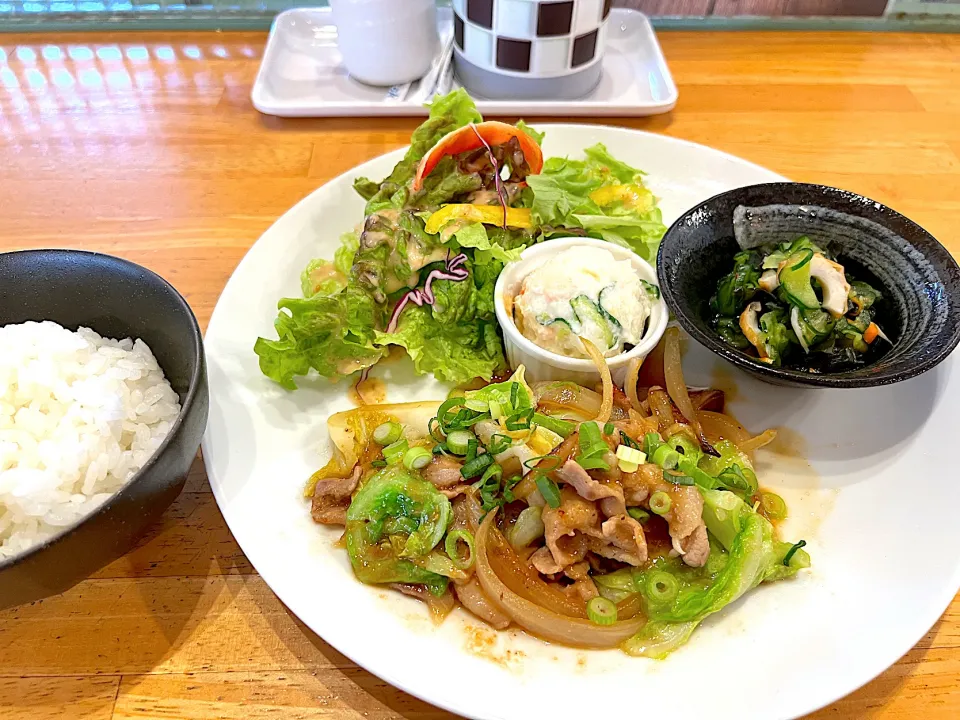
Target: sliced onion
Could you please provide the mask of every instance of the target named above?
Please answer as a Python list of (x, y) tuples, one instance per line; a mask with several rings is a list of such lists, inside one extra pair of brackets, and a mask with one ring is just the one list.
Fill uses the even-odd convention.
[(599, 413), (602, 403), (602, 395), (571, 382), (545, 382), (535, 384), (533, 388), (538, 407), (550, 414), (565, 418), (583, 421), (593, 419)]
[(602, 424), (606, 423), (609, 419), (613, 406), (613, 385), (610, 370), (605, 359), (596, 346), (590, 341), (584, 337), (580, 337), (581, 342), (590, 358), (595, 364), (600, 375), (603, 385), (602, 398), (602, 402), (597, 415), (594, 419), (597, 423)]
[(791, 309), (790, 318), (792, 327), (805, 353), (809, 354), (809, 348), (804, 338), (802, 330), (799, 320), (799, 309), (795, 306)]
[(659, 428), (661, 432), (665, 431), (667, 427), (673, 426), (676, 422), (672, 404), (668, 395), (661, 387), (652, 387), (648, 392), (648, 402), (652, 415), (657, 419)]
[(698, 419), (704, 432), (711, 438), (715, 440), (726, 439), (734, 443), (739, 447), (751, 437), (747, 430), (729, 415), (705, 410), (700, 410), (698, 414)]
[(578, 595), (567, 593), (568, 589), (544, 581), (536, 570), (524, 561), (506, 541), (499, 529), (495, 528), (491, 531), (487, 549), (487, 556), (491, 567), (501, 580), (512, 592), (537, 605), (562, 616), (586, 618), (585, 602)]
[(504, 613), (489, 599), (475, 577), (467, 583), (453, 586), (457, 598), (465, 608), (498, 630), (504, 630), (510, 623), (510, 617)]
[(513, 489), (514, 496), (522, 500), (527, 500), (530, 495), (537, 490), (536, 483), (536, 473), (528, 473)]
[(679, 336), (679, 328), (671, 327), (665, 332), (664, 359), (664, 373), (667, 391), (674, 403), (693, 428), (704, 450), (716, 454), (703, 432), (696, 412), (693, 407), (682, 372)]
[(645, 411), (637, 393), (637, 386), (640, 369), (644, 361), (644, 357), (633, 359), (628, 367), (624, 389), (627, 396), (633, 409), (645, 417), (648, 413)]
[[(558, 468), (573, 454), (577, 447), (578, 437), (578, 433), (575, 432), (570, 435), (555, 449), (551, 452), (550, 457), (556, 457), (559, 461), (555, 463)], [(529, 501), (529, 497), (537, 490), (536, 485), (536, 473), (528, 472), (524, 477), (513, 489), (514, 496), (521, 499), (525, 499)], [(550, 461), (552, 466), (555, 461)]]
[(476, 538), (477, 554), (477, 577), (484, 590), (494, 603), (518, 625), (546, 640), (573, 646), (589, 648), (610, 648), (618, 645), (638, 632), (647, 621), (642, 616), (605, 626), (597, 625), (586, 619), (569, 617), (556, 613), (528, 600), (513, 592), (496, 574), (490, 564), (488, 554), (488, 542), (493, 532), (500, 533), (493, 526), (494, 513), (490, 512), (484, 521)]
[(688, 438), (692, 443), (697, 444), (698, 440), (691, 426), (683, 423), (675, 423), (666, 429), (664, 433), (664, 438), (671, 438), (676, 435), (681, 434)]
[(766, 430), (758, 435), (737, 444), (741, 451), (748, 453), (752, 452), (765, 446), (772, 442), (777, 436), (777, 431), (771, 428)]
[(617, 617), (622, 620), (627, 620), (635, 617), (641, 614), (642, 610), (642, 602), (640, 593), (632, 593), (617, 604), (617, 608), (618, 612)]
[(725, 394), (723, 390), (715, 389), (707, 389), (698, 391), (689, 392), (692, 404), (697, 411), (708, 410), (719, 412), (723, 412), (725, 405)]
[(521, 549), (530, 545), (536, 540), (543, 537), (545, 528), (541, 518), (541, 508), (527, 506), (520, 514), (508, 533), (510, 545), (517, 549)]

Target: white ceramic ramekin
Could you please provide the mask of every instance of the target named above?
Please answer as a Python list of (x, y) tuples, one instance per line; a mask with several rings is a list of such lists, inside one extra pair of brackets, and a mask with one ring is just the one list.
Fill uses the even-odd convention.
[[(550, 240), (527, 248), (519, 260), (507, 264), (499, 277), (495, 287), (495, 308), (497, 319), (502, 329), (507, 359), (513, 369), (522, 364), (526, 367), (526, 379), (530, 382), (553, 380), (569, 380), (589, 387), (601, 380), (592, 360), (571, 358), (551, 352), (540, 347), (521, 334), (513, 319), (513, 299), (519, 292), (525, 277), (559, 253), (571, 247), (597, 247), (607, 250), (618, 260), (629, 260), (639, 278), (659, 287), (656, 271), (652, 266), (629, 249), (600, 240), (578, 237), (568, 237)], [(640, 343), (627, 352), (606, 359), (615, 383), (622, 385), (630, 360), (643, 357), (650, 353), (660, 340), (667, 326), (669, 311), (662, 297), (653, 303), (647, 331)]]

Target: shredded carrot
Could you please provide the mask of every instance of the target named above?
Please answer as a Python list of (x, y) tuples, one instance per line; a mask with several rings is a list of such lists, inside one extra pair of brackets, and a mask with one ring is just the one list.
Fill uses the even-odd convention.
[(863, 338), (866, 343), (870, 344), (876, 339), (879, 334), (879, 328), (875, 322), (871, 322), (868, 327), (863, 334)]

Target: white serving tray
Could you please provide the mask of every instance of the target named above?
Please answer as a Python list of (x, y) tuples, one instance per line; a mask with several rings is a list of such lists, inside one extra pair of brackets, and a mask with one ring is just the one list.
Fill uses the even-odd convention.
[[(387, 89), (365, 85), (350, 78), (342, 64), (337, 45), (337, 33), (326, 8), (310, 9), (290, 9), (278, 15), (273, 23), (252, 93), (253, 104), (263, 114), (291, 117), (368, 116), (413, 116), (427, 114), (420, 101), (386, 101)], [(668, 112), (676, 105), (678, 93), (649, 20), (641, 13), (627, 9), (613, 9), (609, 18), (608, 41), (600, 84), (589, 96), (577, 100), (529, 101), (476, 99), (479, 110), (487, 115), (641, 116)], [(452, 13), (449, 8), (440, 8), (438, 15), (442, 35), (450, 32)]]

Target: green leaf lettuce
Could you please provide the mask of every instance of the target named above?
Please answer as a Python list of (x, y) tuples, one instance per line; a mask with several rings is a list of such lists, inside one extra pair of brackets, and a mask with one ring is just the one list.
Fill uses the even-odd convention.
[(599, 144), (585, 150), (586, 159), (581, 161), (567, 158), (549, 158), (540, 174), (528, 177), (527, 181), (533, 192), (532, 212), (534, 219), (549, 234), (562, 233), (564, 228), (581, 228), (588, 235), (629, 247), (649, 261), (654, 260), (659, 242), (666, 229), (654, 196), (644, 185), (642, 172), (612, 157), (604, 145)]
[[(363, 176), (355, 181), (354, 188), (367, 202), (365, 214), (369, 214), (385, 208), (403, 208), (408, 198), (407, 184), (414, 177), (419, 162), (430, 149), (445, 135), (472, 122), (481, 122), (482, 118), (473, 101), (462, 88), (436, 99), (429, 105), (430, 113), (429, 118), (415, 130), (412, 136), (409, 149), (387, 178), (377, 183)], [(432, 188), (436, 193), (436, 184), (446, 182), (465, 182), (459, 179), (449, 180), (450, 168), (438, 168), (438, 172), (431, 173)], [(451, 188), (447, 187), (436, 195), (451, 192)]]
[(312, 368), (324, 376), (346, 375), (374, 364), (386, 354), (384, 349), (374, 345), (375, 328), (382, 320), (382, 311), (367, 292), (355, 287), (349, 287), (333, 295), (318, 294), (308, 298), (284, 298), (278, 304), (280, 312), (275, 322), (278, 340), (259, 338), (254, 346), (262, 373), (288, 389), (296, 389), (294, 377), (307, 375)]

